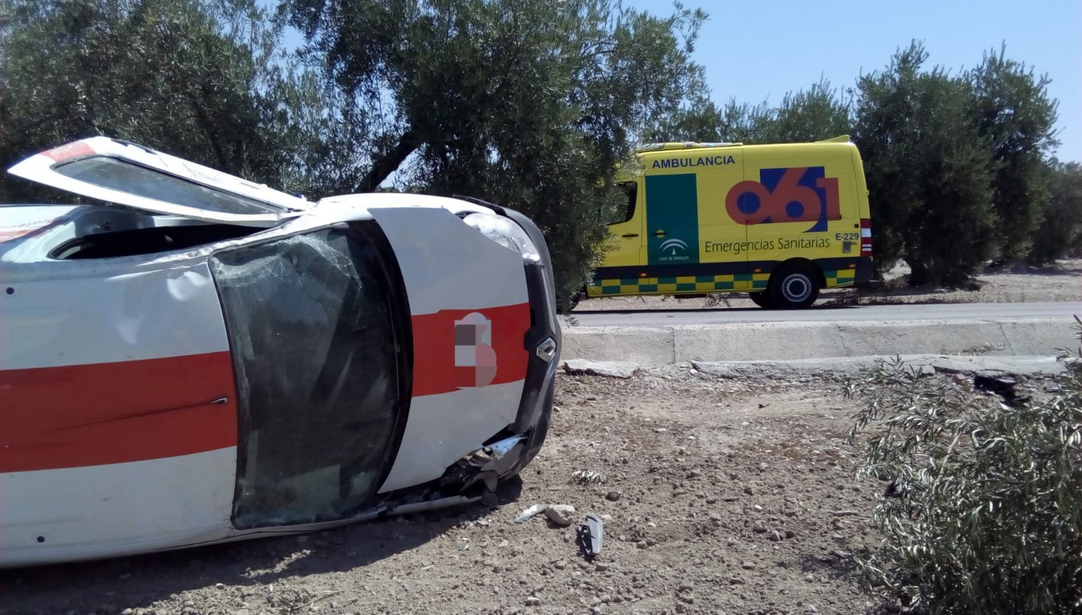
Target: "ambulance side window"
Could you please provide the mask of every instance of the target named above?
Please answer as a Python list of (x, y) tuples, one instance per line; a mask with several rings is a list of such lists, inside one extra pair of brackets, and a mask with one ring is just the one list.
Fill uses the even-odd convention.
[(630, 221), (634, 217), (637, 197), (637, 182), (628, 182), (621, 185), (627, 196), (627, 201), (625, 206), (617, 210), (613, 219), (608, 223), (611, 225)]

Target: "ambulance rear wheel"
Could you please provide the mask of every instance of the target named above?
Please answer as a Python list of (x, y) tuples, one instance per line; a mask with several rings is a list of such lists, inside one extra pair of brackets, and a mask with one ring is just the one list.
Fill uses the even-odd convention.
[(809, 307), (817, 299), (819, 292), (819, 287), (815, 273), (809, 266), (794, 265), (783, 269), (771, 275), (768, 291), (775, 306), (784, 309), (799, 309)]
[(774, 307), (774, 304), (771, 296), (768, 292), (762, 291), (750, 292), (750, 298), (753, 303), (758, 306), (765, 309), (770, 309)]

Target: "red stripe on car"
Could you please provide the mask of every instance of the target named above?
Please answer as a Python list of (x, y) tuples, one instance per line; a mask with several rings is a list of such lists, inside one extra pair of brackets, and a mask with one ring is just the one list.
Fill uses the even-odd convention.
[(81, 141), (67, 144), (47, 151), (41, 154), (51, 159), (55, 162), (62, 162), (72, 158), (82, 157), (94, 155), (95, 151), (87, 144)]
[(110, 363), (0, 371), (0, 464), (0, 473), (124, 463), (186, 455), (235, 446), (238, 439), (233, 369), (229, 351), (169, 358)]
[(508, 383), (523, 380), (526, 375), (529, 355), (525, 348), (525, 334), (531, 325), (529, 303), (515, 305), (471, 310), (444, 310), (431, 314), (412, 316), (414, 347), (413, 397), (450, 393), (459, 389)]

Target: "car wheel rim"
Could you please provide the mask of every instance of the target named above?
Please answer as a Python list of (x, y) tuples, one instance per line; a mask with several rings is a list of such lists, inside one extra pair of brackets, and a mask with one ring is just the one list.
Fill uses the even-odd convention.
[(805, 275), (792, 275), (785, 278), (782, 287), (782, 292), (783, 296), (788, 302), (799, 303), (807, 299), (811, 291), (811, 282)]

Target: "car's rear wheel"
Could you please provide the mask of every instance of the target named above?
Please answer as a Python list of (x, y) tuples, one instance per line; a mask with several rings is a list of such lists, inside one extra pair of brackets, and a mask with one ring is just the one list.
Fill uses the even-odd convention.
[(771, 295), (765, 291), (756, 291), (750, 293), (750, 298), (753, 303), (761, 308), (768, 309), (775, 307)]
[(817, 299), (819, 292), (818, 276), (812, 266), (800, 264), (793, 264), (785, 267), (771, 275), (768, 292), (773, 303), (776, 307), (784, 309), (799, 309), (809, 307)]

